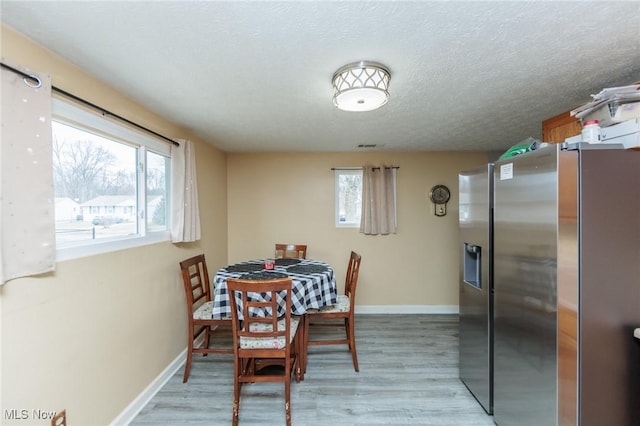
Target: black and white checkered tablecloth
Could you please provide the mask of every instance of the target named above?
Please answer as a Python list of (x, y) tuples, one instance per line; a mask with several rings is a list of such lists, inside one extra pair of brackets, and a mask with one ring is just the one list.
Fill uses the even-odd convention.
[[(298, 262), (287, 259), (277, 259), (274, 271), (274, 278), (282, 277), (276, 273), (284, 274), (292, 278), (292, 314), (297, 315), (302, 315), (309, 309), (316, 309), (337, 303), (337, 287), (334, 272), (330, 265), (320, 261), (311, 259), (302, 259)], [(214, 304), (212, 314), (214, 319), (226, 318), (231, 317), (231, 309), (227, 287), (227, 278), (245, 278), (253, 279), (250, 274), (267, 277), (270, 272), (263, 269), (264, 260), (253, 260), (227, 266), (217, 271), (214, 280)], [(285, 301), (283, 299), (279, 304), (282, 309), (278, 316), (284, 315)], [(241, 299), (235, 298), (238, 303)], [(254, 296), (259, 297), (260, 293)]]

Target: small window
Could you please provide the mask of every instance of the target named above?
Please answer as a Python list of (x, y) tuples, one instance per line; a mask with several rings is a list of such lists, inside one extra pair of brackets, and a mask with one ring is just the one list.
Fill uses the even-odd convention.
[(52, 144), (54, 180), (57, 260), (61, 260), (125, 248), (162, 240), (169, 239), (169, 210), (170, 150), (168, 144), (117, 122), (65, 101), (56, 98), (53, 103)]
[(362, 203), (362, 179), (363, 173), (361, 169), (335, 169), (335, 221), (336, 227), (360, 227)]

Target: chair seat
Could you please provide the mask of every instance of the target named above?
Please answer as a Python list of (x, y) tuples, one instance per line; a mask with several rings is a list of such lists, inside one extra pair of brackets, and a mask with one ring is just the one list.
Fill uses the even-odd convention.
[(208, 301), (201, 305), (193, 314), (193, 318), (197, 320), (211, 320), (212, 318), (213, 301)]
[[(260, 338), (240, 337), (240, 347), (243, 349), (285, 349), (285, 337), (270, 337)], [(250, 331), (255, 332), (268, 332), (273, 330), (271, 324), (263, 323), (252, 323), (250, 326)], [(290, 341), (293, 342), (300, 321), (299, 318), (292, 316), (290, 326)], [(277, 326), (279, 332), (285, 329), (285, 319), (283, 318), (278, 321)]]
[(337, 295), (337, 303), (334, 305), (326, 306), (319, 309), (311, 309), (307, 310), (307, 314), (322, 313), (347, 312), (351, 311), (350, 310), (350, 300), (348, 296), (344, 295)]

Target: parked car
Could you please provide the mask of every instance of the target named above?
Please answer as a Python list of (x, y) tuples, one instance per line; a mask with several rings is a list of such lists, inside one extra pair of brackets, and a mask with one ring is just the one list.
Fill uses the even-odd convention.
[(120, 217), (108, 216), (97, 216), (92, 220), (92, 224), (97, 226), (98, 225), (109, 226), (107, 225), (122, 223), (123, 221), (124, 220)]

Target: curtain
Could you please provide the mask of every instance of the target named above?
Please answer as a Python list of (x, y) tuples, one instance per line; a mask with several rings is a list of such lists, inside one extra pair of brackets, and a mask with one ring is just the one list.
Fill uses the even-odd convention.
[(51, 139), (51, 76), (39, 76), (39, 81), (26, 78), (2, 67), (0, 170), (0, 284), (16, 278), (40, 274), (55, 270), (55, 212)]
[(367, 235), (390, 234), (395, 234), (397, 226), (396, 213), (396, 168), (383, 166), (378, 167), (368, 166), (363, 167), (363, 183), (362, 212), (360, 228), (360, 232)]
[(176, 243), (181, 242), (190, 242), (200, 240), (201, 236), (197, 184), (195, 154), (195, 150), (192, 142), (187, 140), (178, 140), (180, 146), (172, 145), (171, 150), (172, 178), (172, 225), (171, 230), (172, 242)]

